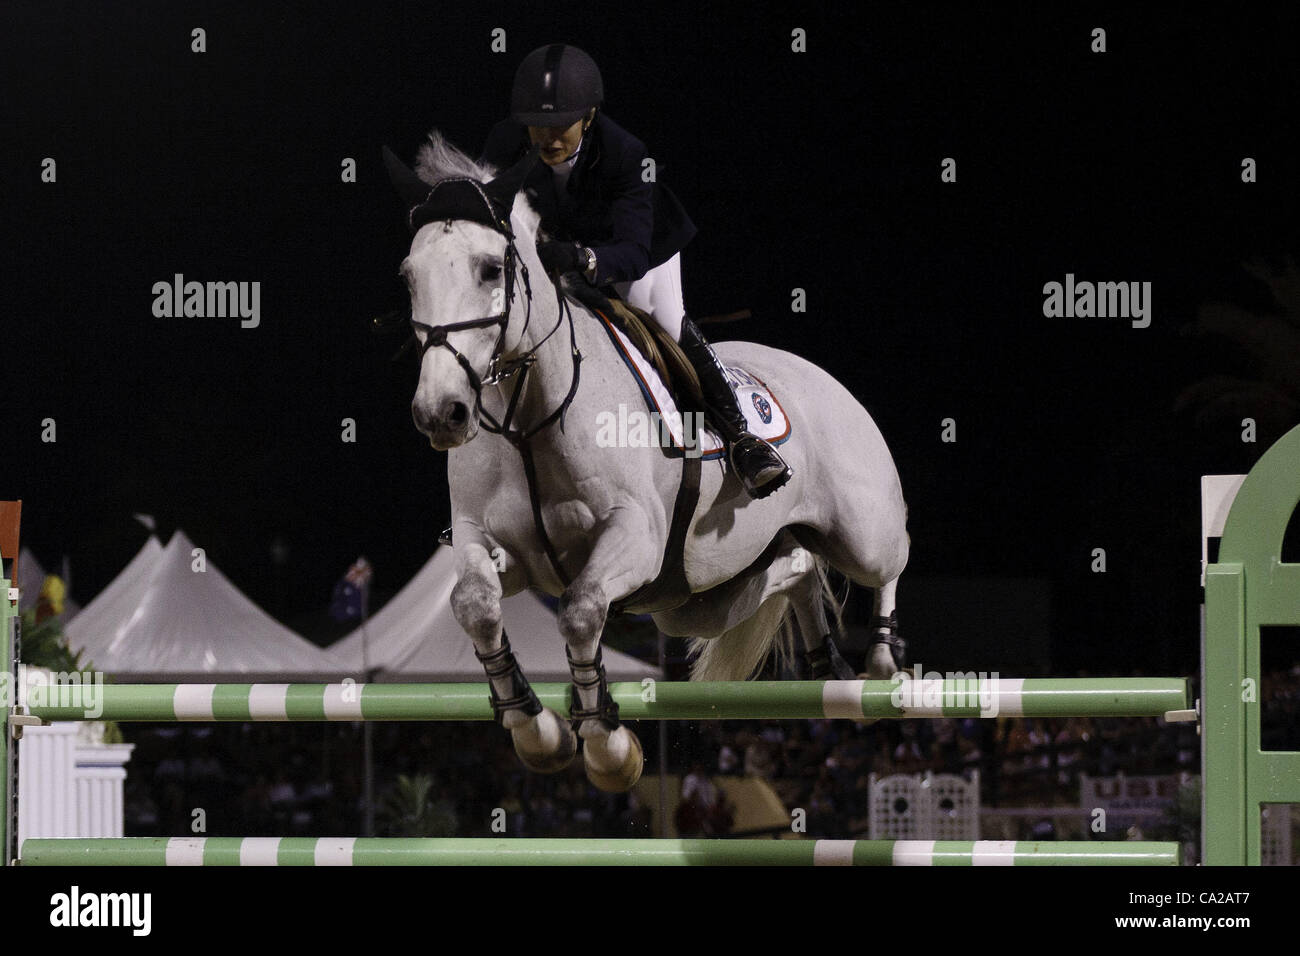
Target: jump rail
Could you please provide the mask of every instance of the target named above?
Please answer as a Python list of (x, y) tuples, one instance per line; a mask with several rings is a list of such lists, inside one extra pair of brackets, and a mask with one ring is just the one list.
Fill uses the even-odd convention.
[[(1187, 680), (1167, 678), (1093, 679), (994, 679), (965, 680), (748, 682), (620, 682), (609, 685), (624, 719), (708, 720), (713, 719), (781, 719), (1033, 716), (1037, 717), (1106, 716), (1162, 716), (1192, 708)], [(486, 683), (436, 684), (329, 684), (262, 684), (52, 685), (30, 689), (25, 702), (31, 715), (45, 720), (182, 721), (485, 721), (493, 719)], [(533, 685), (542, 703), (564, 714), (568, 709), (568, 684), (545, 683)]]
[(206, 838), (30, 839), (24, 842), (22, 866), (364, 866), (447, 865), (810, 866), (1116, 866), (1179, 865), (1180, 857), (1177, 843), (1079, 842), (796, 840), (431, 838)]

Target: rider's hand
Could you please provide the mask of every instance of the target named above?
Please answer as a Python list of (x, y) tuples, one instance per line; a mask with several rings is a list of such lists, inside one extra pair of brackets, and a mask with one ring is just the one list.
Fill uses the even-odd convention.
[(587, 267), (587, 257), (585, 249), (579, 243), (556, 240), (546, 240), (537, 242), (537, 253), (547, 273), (584, 272)]

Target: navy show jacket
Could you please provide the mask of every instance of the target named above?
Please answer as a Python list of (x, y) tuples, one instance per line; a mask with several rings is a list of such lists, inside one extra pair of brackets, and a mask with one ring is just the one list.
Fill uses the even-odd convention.
[[(539, 160), (523, 183), (541, 214), (541, 224), (551, 238), (574, 241), (592, 248), (597, 258), (596, 285), (636, 280), (680, 251), (695, 234), (697, 229), (671, 190), (658, 182), (644, 182), (642, 162), (648, 155), (645, 145), (599, 110), (584, 136), (578, 155), (567, 182), (564, 197), (557, 194), (553, 169)], [(479, 161), (504, 170), (525, 154), (531, 145), (526, 127), (510, 118), (497, 123), (490, 133)]]

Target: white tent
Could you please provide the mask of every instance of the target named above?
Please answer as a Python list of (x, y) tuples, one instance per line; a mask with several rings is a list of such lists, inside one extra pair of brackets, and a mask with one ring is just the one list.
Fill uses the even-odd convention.
[(94, 668), (122, 681), (264, 681), (288, 682), (328, 680), (339, 675), (323, 651), (275, 621), (243, 595), (208, 559), (203, 571), (192, 570), (193, 543), (178, 529), (165, 549), (152, 537), (122, 573), (65, 628), (72, 649), (81, 651)]
[[(440, 547), (414, 578), (369, 621), (364, 634), (360, 627), (334, 644), (327, 651), (337, 667), (362, 680), (368, 669), (377, 670), (376, 680), (392, 682), (478, 682), (484, 680), (483, 668), (474, 655), (473, 644), (454, 618), (449, 597), (456, 580), (453, 548)], [(517, 660), (530, 680), (567, 682), (570, 678), (563, 638), (559, 632), (555, 614), (533, 593), (525, 590), (502, 601), (505, 630)], [(639, 681), (646, 677), (662, 678), (659, 668), (609, 648), (602, 648), (602, 657), (608, 679), (615, 681)]]

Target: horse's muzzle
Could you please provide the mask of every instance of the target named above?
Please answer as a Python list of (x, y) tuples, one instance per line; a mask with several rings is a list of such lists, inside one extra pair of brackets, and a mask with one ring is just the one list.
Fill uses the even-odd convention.
[(431, 412), (427, 405), (418, 401), (412, 403), (413, 420), (418, 430), (429, 438), (431, 446), (440, 451), (463, 445), (474, 437), (477, 431), (477, 422), (471, 408), (465, 402), (450, 400), (442, 403), (435, 412)]

